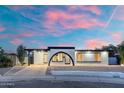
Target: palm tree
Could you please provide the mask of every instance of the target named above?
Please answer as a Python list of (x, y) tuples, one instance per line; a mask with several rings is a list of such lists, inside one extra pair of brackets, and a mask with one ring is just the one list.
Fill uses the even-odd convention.
[(118, 52), (121, 60), (121, 64), (124, 64), (124, 41), (119, 45), (118, 46)]

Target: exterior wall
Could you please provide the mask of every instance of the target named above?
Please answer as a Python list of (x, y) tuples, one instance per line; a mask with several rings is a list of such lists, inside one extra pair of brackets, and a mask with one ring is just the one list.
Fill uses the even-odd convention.
[(107, 65), (109, 64), (108, 59), (109, 61), (108, 57), (109, 59), (108, 54), (108, 52), (104, 51), (102, 53), (101, 51), (102, 63), (102, 64)]
[[(76, 55), (77, 51), (74, 50), (76, 49), (50, 49), (49, 51), (47, 50), (48, 51), (42, 50), (35, 50), (31, 51), (33, 52), (33, 64), (48, 64), (51, 58), (54, 55), (59, 52), (63, 52), (68, 54), (69, 55), (70, 55), (73, 60), (75, 65), (86, 65), (84, 64), (89, 65), (107, 65), (109, 64), (108, 59), (108, 52), (104, 51), (97, 51), (98, 54), (99, 52), (101, 56), (101, 58), (100, 62), (97, 62), (95, 58), (95, 53), (96, 51), (82, 51), (83, 55), (82, 54), (83, 58), (83, 61), (79, 63), (76, 58), (77, 58)], [(50, 65), (53, 64), (66, 65), (64, 62), (51, 62)], [(26, 56), (25, 59), (25, 63), (29, 64), (28, 63), (28, 56)], [(69, 60), (69, 57), (65, 58), (68, 60)], [(71, 63), (72, 65), (72, 62)]]
[[(76, 61), (75, 61), (77, 65), (85, 64), (90, 65), (108, 65), (109, 64), (108, 59), (108, 52), (104, 51), (97, 52), (100, 53), (101, 57), (101, 61), (99, 62), (96, 61), (94, 55), (95, 57), (95, 51), (86, 51), (81, 53), (83, 53), (82, 57), (83, 55), (83, 61), (81, 62), (77, 62), (77, 59), (76, 60)], [(76, 58), (77, 51), (75, 52), (75, 56)]]
[(34, 60), (34, 64), (44, 64), (48, 63), (48, 53), (47, 52), (42, 50), (40, 51), (33, 50), (35, 51), (33, 51), (34, 53), (34, 57), (33, 55)]
[(34, 64), (43, 64), (43, 51), (41, 50), (42, 51), (38, 51), (34, 50), (33, 53), (34, 51)]
[(20, 65), (20, 63), (18, 57), (16, 55), (15, 61), (15, 65)]
[(93, 52), (89, 51), (84, 53), (83, 52), (83, 57), (84, 61), (95, 61), (94, 54)]
[(13, 63), (12, 65), (14, 66), (20, 64), (19, 60), (18, 59), (17, 55), (10, 55), (12, 54), (6, 56), (11, 59)]
[(48, 53), (49, 52), (45, 51), (43, 53), (43, 63), (46, 64), (48, 63)]
[[(72, 57), (72, 58), (75, 63), (75, 50), (73, 49), (50, 49), (50, 51), (48, 51), (48, 61), (50, 61), (51, 57), (55, 54), (59, 52), (64, 52), (68, 54)], [(52, 62), (51, 63), (52, 65)], [(62, 62), (62, 64), (63, 64), (63, 63)]]

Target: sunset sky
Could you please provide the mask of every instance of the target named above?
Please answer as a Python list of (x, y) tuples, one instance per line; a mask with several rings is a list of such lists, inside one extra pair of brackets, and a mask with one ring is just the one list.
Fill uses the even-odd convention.
[(99, 48), (104, 45), (113, 44), (115, 45), (120, 43), (124, 39), (123, 34), (124, 36), (124, 6), (77, 6), (79, 5), (73, 6), (68, 6), (70, 5), (66, 6), (0, 6), (0, 46), (1, 46), (8, 52), (15, 52), (16, 49), (18, 45), (22, 44), (28, 48), (45, 48), (48, 46), (74, 46), (78, 49), (88, 49)]

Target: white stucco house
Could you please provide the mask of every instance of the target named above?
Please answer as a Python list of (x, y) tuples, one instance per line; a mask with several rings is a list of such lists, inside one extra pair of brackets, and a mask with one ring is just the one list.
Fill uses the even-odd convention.
[(82, 65), (86, 64), (91, 65), (107, 65), (109, 64), (108, 60), (109, 56), (108, 58), (108, 52), (103, 50), (76, 50), (75, 47), (49, 47), (46, 49), (25, 49), (26, 52), (25, 61), (24, 60), (25, 63), (30, 65), (31, 64), (48, 64), (48, 66), (55, 65), (73, 65), (71, 66)]

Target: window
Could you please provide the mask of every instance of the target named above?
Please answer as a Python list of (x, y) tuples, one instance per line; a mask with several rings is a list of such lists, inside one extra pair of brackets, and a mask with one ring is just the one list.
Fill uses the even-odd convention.
[(52, 59), (53, 62), (62, 62), (63, 61), (62, 57), (63, 59), (63, 54), (61, 53), (59, 53), (55, 55), (54, 56)]
[(54, 57), (52, 59), (53, 62), (58, 62), (58, 54), (54, 55)]
[(100, 62), (101, 60), (101, 54), (99, 53), (95, 53), (95, 61)]
[(77, 52), (77, 62), (82, 62), (83, 60), (83, 54), (79, 52), (78, 54)]
[(58, 55), (58, 61), (63, 61), (62, 56), (63, 58), (63, 54), (61, 53), (60, 53)]

